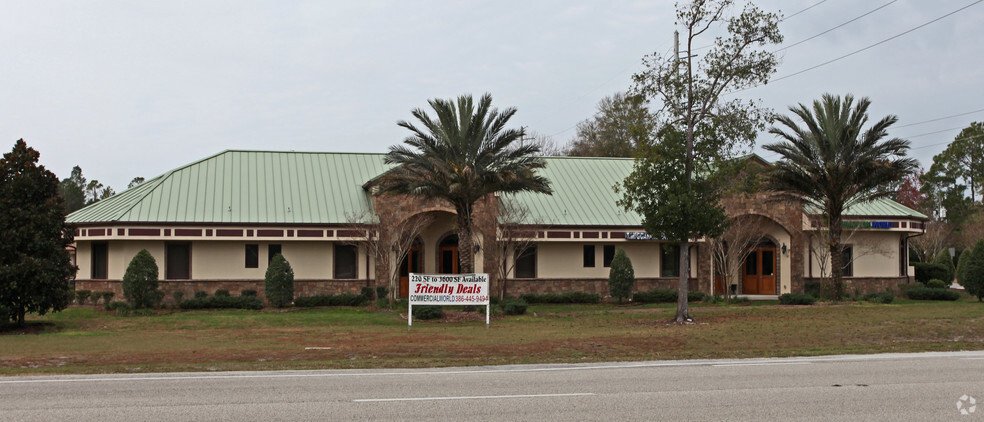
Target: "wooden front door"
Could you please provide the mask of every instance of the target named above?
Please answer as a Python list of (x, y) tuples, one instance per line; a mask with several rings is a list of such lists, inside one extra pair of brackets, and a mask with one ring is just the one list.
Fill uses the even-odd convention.
[(776, 278), (775, 274), (776, 266), (776, 250), (775, 246), (760, 246), (755, 248), (751, 251), (746, 259), (743, 270), (742, 293), (747, 294), (772, 295), (776, 294)]
[(399, 269), (400, 273), (400, 297), (405, 298), (409, 296), (409, 273), (421, 273), (421, 247), (417, 244), (410, 248), (400, 265)]

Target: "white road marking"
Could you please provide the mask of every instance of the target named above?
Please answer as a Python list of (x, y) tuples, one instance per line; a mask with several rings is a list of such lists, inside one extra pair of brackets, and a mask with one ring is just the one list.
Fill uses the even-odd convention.
[(305, 347), (304, 350), (330, 350), (333, 348), (331, 347)]
[(592, 396), (597, 395), (594, 393), (570, 393), (566, 394), (541, 394), (519, 395), (480, 396), (436, 397), (404, 398), (363, 399), (351, 400), (354, 402), (388, 402), (411, 401), (425, 401), (448, 400), (461, 400), (484, 399), (501, 399), (524, 398), (560, 397), (585, 396)]

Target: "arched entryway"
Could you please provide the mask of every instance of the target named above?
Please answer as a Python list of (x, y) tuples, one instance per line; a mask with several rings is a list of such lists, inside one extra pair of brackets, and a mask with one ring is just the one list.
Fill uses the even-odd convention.
[(406, 255), (401, 262), (399, 267), (400, 283), (400, 297), (409, 297), (409, 273), (422, 273), (422, 258), (421, 254), (422, 248), (422, 244), (418, 237), (408, 250)]
[(459, 274), (459, 257), (458, 236), (455, 234), (451, 234), (442, 239), (438, 246), (438, 273), (443, 274)]
[(775, 295), (777, 291), (776, 275), (777, 265), (777, 249), (775, 244), (771, 241), (766, 241), (753, 248), (745, 259), (742, 272), (742, 293), (754, 295)]

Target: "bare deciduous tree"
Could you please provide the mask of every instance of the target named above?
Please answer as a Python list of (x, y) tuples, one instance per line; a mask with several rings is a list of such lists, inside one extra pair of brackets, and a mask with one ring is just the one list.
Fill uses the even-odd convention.
[(502, 299), (505, 293), (508, 274), (512, 272), (516, 264), (516, 259), (509, 260), (510, 255), (514, 257), (524, 252), (534, 245), (536, 238), (536, 230), (530, 226), (539, 226), (530, 222), (530, 211), (511, 196), (502, 196), (499, 201), (498, 228), (497, 236), (483, 239), (483, 249), (494, 264), (490, 272), (495, 282), (491, 293)]
[(433, 223), (433, 216), (426, 214), (420, 214), (412, 216), (397, 224), (383, 229), (374, 216), (362, 214), (346, 216), (349, 223), (356, 227), (359, 234), (357, 243), (365, 246), (368, 254), (374, 257), (376, 261), (376, 268), (383, 268), (386, 272), (385, 276), (388, 284), (390, 305), (394, 303), (399, 293), (399, 273), (400, 265), (407, 256), (409, 250), (422, 232)]
[(739, 215), (729, 208), (728, 212), (729, 224), (728, 229), (719, 237), (710, 239), (709, 242), (715, 263), (724, 278), (724, 295), (730, 302), (731, 296), (728, 285), (736, 282), (741, 273), (745, 261), (755, 246), (759, 244), (764, 238), (763, 226), (761, 217), (752, 215)]

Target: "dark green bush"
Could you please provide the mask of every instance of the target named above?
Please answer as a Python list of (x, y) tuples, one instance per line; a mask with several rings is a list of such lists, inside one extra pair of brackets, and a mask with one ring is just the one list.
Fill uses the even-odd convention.
[(413, 307), (413, 318), (418, 319), (424, 320), (439, 319), (443, 317), (443, 310), (441, 306), (422, 305)]
[(599, 294), (591, 294), (580, 291), (574, 291), (561, 294), (552, 293), (542, 294), (526, 294), (520, 295), (520, 299), (530, 304), (536, 303), (547, 304), (585, 303), (590, 304), (599, 303), (601, 298)]
[(961, 295), (957, 292), (945, 289), (935, 289), (919, 286), (909, 288), (904, 291), (907, 298), (914, 300), (930, 300), (951, 301), (955, 301), (959, 299)]
[(926, 287), (930, 288), (939, 289), (945, 289), (949, 286), (943, 280), (935, 279), (931, 279), (926, 283)]
[(610, 296), (616, 298), (620, 304), (623, 299), (631, 296), (635, 279), (633, 266), (630, 259), (622, 248), (618, 248), (611, 262), (608, 283)]
[(816, 302), (816, 298), (810, 295), (806, 294), (797, 294), (787, 293), (779, 296), (779, 301), (781, 305), (812, 305)]
[(945, 287), (949, 287), (955, 277), (956, 270), (952, 258), (949, 253), (949, 250), (944, 248), (935, 258), (934, 263), (943, 266), (946, 270), (945, 277), (937, 278), (945, 283)]
[(942, 280), (947, 278), (950, 270), (945, 266), (941, 264), (931, 263), (913, 263), (915, 270), (915, 279), (925, 285), (930, 279), (938, 279)]
[(208, 297), (208, 293), (205, 291), (196, 291), (194, 294), (194, 298), (197, 299), (207, 298)]
[(655, 289), (647, 292), (639, 292), (633, 295), (632, 302), (645, 303), (675, 303), (678, 298), (678, 291), (674, 289)]
[(298, 297), (294, 302), (296, 307), (313, 307), (336, 306), (363, 306), (368, 304), (370, 300), (369, 296), (361, 295), (357, 295), (349, 293), (343, 293), (338, 295), (318, 294), (311, 296)]
[(103, 291), (92, 291), (89, 298), (91, 300), (92, 305), (97, 305), (99, 301), (103, 298)]
[(76, 296), (78, 300), (78, 304), (80, 305), (84, 305), (86, 300), (89, 298), (92, 292), (90, 290), (86, 290), (82, 289), (84, 290), (76, 290)]
[(243, 296), (234, 297), (230, 296), (215, 296), (211, 297), (198, 298), (182, 301), (179, 305), (181, 309), (191, 310), (192, 309), (248, 309), (257, 310), (262, 309), (263, 305), (261, 300), (257, 297)]
[(688, 302), (698, 302), (702, 301), (705, 297), (705, 293), (700, 291), (688, 291)]
[(103, 291), (101, 295), (103, 299), (104, 307), (104, 308), (108, 310), (111, 303), (112, 298), (116, 295), (115, 294), (114, 292)]
[(126, 302), (118, 301), (116, 302), (110, 302), (105, 305), (105, 309), (109, 311), (113, 311), (120, 315), (129, 315), (134, 309)]
[(963, 270), (963, 279), (959, 282), (966, 290), (971, 295), (975, 297), (980, 301), (984, 301), (984, 239), (980, 239), (972, 250)]
[(892, 293), (888, 292), (881, 292), (879, 293), (871, 293), (864, 296), (863, 295), (863, 299), (868, 302), (874, 303), (889, 304), (893, 302), (895, 297)]
[(184, 292), (185, 291), (178, 290), (173, 292), (172, 291), (172, 296), (176, 304), (181, 304), (179, 303), (183, 300)]
[(219, 297), (229, 297), (231, 296), (229, 290), (223, 289), (219, 289), (215, 291), (214, 296)]
[(163, 298), (164, 293), (158, 290), (159, 283), (158, 278), (159, 274), (156, 262), (152, 255), (145, 249), (141, 249), (131, 260), (123, 276), (122, 287), (125, 298), (135, 309), (152, 308), (157, 307)]
[(381, 285), (377, 286), (376, 286), (375, 290), (376, 294), (376, 299), (381, 299), (386, 298), (389, 292), (387, 286)]
[(809, 281), (804, 284), (804, 293), (810, 295), (814, 297), (821, 297), (821, 282), (817, 281)]
[(505, 299), (501, 304), (501, 306), (505, 315), (521, 315), (526, 313), (528, 306), (526, 302), (520, 299)]
[(244, 289), (246, 290), (241, 290), (240, 295), (241, 296), (252, 297), (256, 297), (257, 295), (257, 290), (251, 289)]
[(273, 258), (265, 274), (265, 291), (267, 300), (276, 307), (281, 308), (285, 307), (294, 301), (294, 273), (288, 261), (280, 254), (276, 254)]

